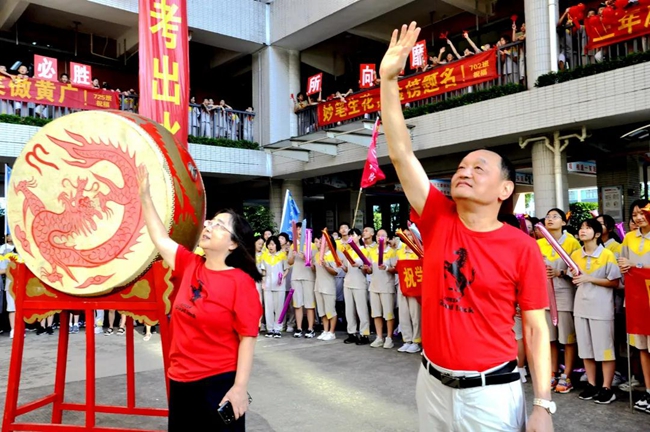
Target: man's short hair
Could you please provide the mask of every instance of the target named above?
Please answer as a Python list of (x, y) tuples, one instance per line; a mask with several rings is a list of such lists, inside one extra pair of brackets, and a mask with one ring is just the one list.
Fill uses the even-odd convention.
[(500, 170), (501, 168), (502, 178), (503, 180), (512, 181), (514, 184), (516, 181), (516, 171), (514, 166), (512, 162), (505, 156), (501, 153), (490, 149), (485, 149), (492, 152), (498, 155), (501, 159)]

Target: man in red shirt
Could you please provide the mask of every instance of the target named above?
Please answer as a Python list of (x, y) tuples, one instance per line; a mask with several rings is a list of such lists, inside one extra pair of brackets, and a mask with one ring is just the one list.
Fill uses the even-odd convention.
[(514, 170), (511, 163), (494, 152), (481, 150), (470, 153), (461, 162), (451, 181), (452, 202), (431, 185), (426, 173), (414, 153), (401, 109), (397, 79), (420, 32), (415, 22), (403, 27), (399, 37), (396, 29), (380, 69), (382, 118), (390, 157), (422, 233), (425, 252), (423, 280), (422, 318), (423, 366), (419, 372), (416, 393), (421, 431), (523, 431), (526, 427), (526, 413), (523, 391), (516, 363), (517, 345), (512, 330), (517, 302), (523, 312), (524, 330), (535, 396), (533, 412), (528, 421), (528, 431), (553, 431), (551, 415), (555, 410), (555, 404), (551, 402), (549, 338), (544, 309), (548, 304), (545, 267), (535, 242), (521, 231), (499, 222), (497, 218), (502, 202), (510, 197), (514, 189)]

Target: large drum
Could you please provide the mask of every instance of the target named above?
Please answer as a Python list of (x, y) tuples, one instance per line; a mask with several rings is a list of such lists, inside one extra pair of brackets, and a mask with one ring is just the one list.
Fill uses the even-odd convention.
[(140, 204), (137, 177), (138, 166), (143, 165), (148, 169), (153, 200), (157, 211), (173, 239), (191, 250), (197, 244), (205, 212), (205, 195), (202, 180), (194, 161), (186, 150), (179, 146), (169, 131), (162, 126), (136, 114), (117, 111), (86, 111), (65, 116), (46, 125), (25, 145), (13, 168), (7, 200), (7, 218), (18, 253), (31, 271), (52, 288), (74, 295), (95, 296), (110, 293), (133, 282), (148, 269), (157, 256), (157, 252), (147, 232)]

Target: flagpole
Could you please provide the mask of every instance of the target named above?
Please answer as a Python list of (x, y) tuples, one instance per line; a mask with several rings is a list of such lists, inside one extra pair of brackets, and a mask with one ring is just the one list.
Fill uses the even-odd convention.
[(280, 225), (279, 229), (281, 233), (282, 227), (287, 209), (288, 196), (290, 192), (289, 189), (286, 189), (284, 201), (283, 203), (282, 214), (280, 221)]
[(354, 215), (354, 217), (352, 221), (352, 226), (356, 228), (356, 221), (358, 210), (360, 203), (360, 196), (361, 198), (363, 188), (360, 188), (356, 204)]
[[(627, 357), (628, 377), (628, 384), (630, 384), (632, 378), (631, 369), (630, 347), (629, 338), (629, 334), (626, 334)], [(629, 402), (630, 408), (633, 412), (634, 411), (633, 402), (633, 394), (632, 396), (633, 390), (631, 386), (630, 386), (628, 394), (629, 394)]]

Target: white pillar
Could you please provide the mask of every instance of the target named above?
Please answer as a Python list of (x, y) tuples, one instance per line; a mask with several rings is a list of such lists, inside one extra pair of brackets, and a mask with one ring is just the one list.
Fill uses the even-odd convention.
[[(555, 186), (554, 159), (554, 153), (546, 146), (544, 142), (535, 142), (532, 147), (533, 185), (535, 205), (535, 216), (539, 218), (545, 216), (548, 210), (557, 206)], [(568, 190), (567, 167), (566, 153), (562, 152), (561, 157), (562, 179), (562, 204), (561, 209), (566, 212), (568, 209)]]
[(526, 73), (528, 88), (533, 88), (538, 77), (551, 71), (557, 71), (557, 40), (556, 25), (558, 18), (558, 11), (557, 0), (525, 0), (526, 30)]
[(284, 190), (282, 187), (282, 182), (277, 180), (271, 180), (269, 187), (269, 206), (270, 210), (273, 215), (273, 220), (278, 231), (280, 229), (283, 203), (284, 197)]
[(296, 94), (299, 90), (300, 68), (299, 52), (291, 51), (273, 46), (269, 46), (261, 50), (254, 55), (252, 64), (253, 80), (253, 102), (256, 113), (255, 132), (255, 137), (258, 143), (262, 145), (271, 144), (296, 135), (297, 127), (297, 120), (293, 110), (293, 104), (290, 97), (291, 93)]

